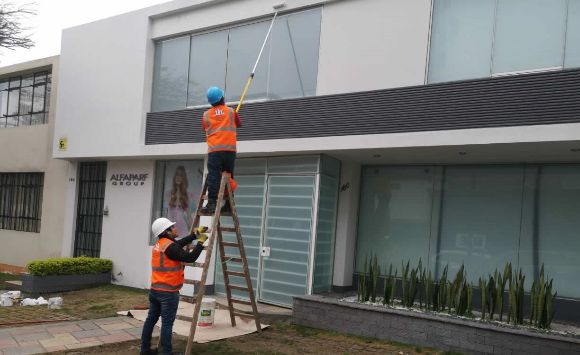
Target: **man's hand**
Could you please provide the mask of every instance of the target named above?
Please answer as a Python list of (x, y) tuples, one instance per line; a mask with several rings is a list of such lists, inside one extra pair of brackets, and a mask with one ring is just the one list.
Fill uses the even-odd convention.
[(207, 239), (208, 239), (208, 235), (205, 233), (200, 233), (199, 235), (198, 233), (197, 239), (199, 244), (204, 244)]

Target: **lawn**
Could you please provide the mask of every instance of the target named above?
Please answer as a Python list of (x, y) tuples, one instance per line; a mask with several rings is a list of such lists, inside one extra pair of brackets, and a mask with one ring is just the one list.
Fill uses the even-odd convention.
[[(204, 344), (194, 344), (194, 354), (293, 354), (297, 355), (310, 354), (330, 354), (334, 355), (353, 354), (446, 354), (435, 350), (373, 339), (351, 336), (333, 332), (292, 325), (289, 318), (275, 323), (260, 334), (252, 334)], [(64, 301), (63, 308), (59, 310), (48, 310), (47, 306), (13, 307), (0, 307), (0, 322), (22, 322), (24, 326), (34, 321), (55, 321), (59, 319), (91, 319), (115, 316), (117, 311), (132, 309), (136, 306), (148, 305), (147, 291), (143, 290), (113, 285), (99, 287), (50, 295), (42, 295), (47, 299), (52, 296), (61, 296)], [(121, 343), (78, 350), (72, 350), (55, 354), (138, 354), (139, 341), (129, 341)], [(184, 351), (187, 338), (175, 335), (174, 340), (174, 348), (178, 351)], [(7, 289), (4, 281), (19, 278), (14, 275), (0, 273), (0, 289)]]

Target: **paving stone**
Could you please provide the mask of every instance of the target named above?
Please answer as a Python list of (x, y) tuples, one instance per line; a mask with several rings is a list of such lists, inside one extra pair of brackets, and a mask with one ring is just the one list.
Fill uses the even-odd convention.
[(91, 342), (86, 342), (75, 344), (66, 345), (66, 348), (69, 349), (76, 349), (83, 348), (92, 347), (100, 345), (103, 345), (104, 343), (100, 341), (93, 341)]
[(40, 333), (32, 334), (14, 335), (13, 338), (19, 342), (24, 342), (34, 340), (49, 339), (53, 338), (53, 335), (48, 333), (49, 332), (38, 332)]
[(70, 334), (66, 333), (62, 334), (55, 334), (55, 338), (51, 339), (44, 340), (40, 340), (40, 343), (45, 347), (60, 346), (64, 346), (72, 344), (79, 343), (79, 341), (75, 337)]
[(129, 334), (124, 332), (122, 333), (113, 334), (99, 337), (98, 337), (100, 341), (104, 342), (105, 343), (112, 343), (126, 341), (135, 339)]
[(57, 334), (74, 332), (83, 330), (82, 328), (75, 324), (70, 324), (72, 325), (63, 325), (51, 327), (47, 327), (46, 331), (52, 334)]
[(63, 351), (68, 349), (64, 346), (54, 346), (52, 347), (45, 347), (46, 351), (46, 352), (50, 352)]
[(100, 325), (101, 328), (106, 331), (111, 332), (116, 330), (120, 330), (133, 328), (135, 327), (134, 325), (123, 322), (119, 323), (107, 324)]
[(0, 348), (10, 347), (12, 346), (16, 346), (18, 345), (17, 341), (12, 338), (8, 339), (0, 339)]
[(90, 336), (90, 338), (107, 335), (109, 334), (104, 330), (99, 328), (97, 329), (91, 330), (87, 330), (72, 332), (71, 335), (78, 339), (89, 338)]
[(45, 349), (42, 346), (38, 345), (39, 346), (20, 347), (8, 349), (4, 349), (2, 350), (4, 354), (5, 355), (23, 355), (36, 354), (45, 353)]
[(84, 321), (86, 322), (81, 322), (76, 324), (84, 330), (89, 330), (100, 329), (99, 325), (94, 323), (93, 321)]

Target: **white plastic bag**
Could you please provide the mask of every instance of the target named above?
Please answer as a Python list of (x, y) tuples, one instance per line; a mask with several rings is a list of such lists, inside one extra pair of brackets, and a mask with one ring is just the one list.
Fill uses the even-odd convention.
[(13, 300), (21, 297), (21, 291), (7, 291), (6, 294), (10, 295), (10, 296)]
[(38, 305), (38, 301), (36, 299), (26, 298), (21, 301), (21, 306), (33, 306)]
[(38, 305), (47, 305), (48, 303), (46, 299), (44, 299), (41, 295), (37, 300), (36, 298), (37, 304)]
[(0, 295), (0, 306), (5, 307), (9, 307), (13, 305), (12, 299), (8, 293), (7, 293)]
[(48, 299), (48, 308), (51, 309), (61, 309), (63, 303), (63, 299), (60, 297), (53, 297)]

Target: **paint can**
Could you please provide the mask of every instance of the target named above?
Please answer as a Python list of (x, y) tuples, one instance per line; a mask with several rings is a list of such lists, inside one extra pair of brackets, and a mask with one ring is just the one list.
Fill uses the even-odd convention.
[(4, 307), (8, 307), (13, 306), (12, 298), (11, 298), (10, 294), (3, 294), (1, 295), (0, 296), (0, 306)]
[(215, 312), (216, 300), (212, 298), (207, 298), (203, 297), (201, 305), (200, 312), (197, 325), (201, 327), (212, 327), (213, 325)]

